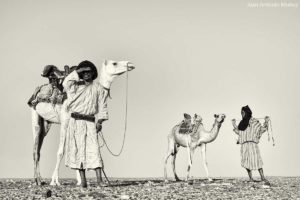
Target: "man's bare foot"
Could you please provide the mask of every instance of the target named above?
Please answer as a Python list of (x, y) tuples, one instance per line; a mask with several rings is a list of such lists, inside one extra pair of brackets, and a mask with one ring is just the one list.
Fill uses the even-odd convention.
[(266, 185), (270, 186), (271, 185), (269, 181), (266, 179), (262, 180), (264, 183)]
[(82, 188), (87, 188), (87, 182), (82, 182), (81, 185)]

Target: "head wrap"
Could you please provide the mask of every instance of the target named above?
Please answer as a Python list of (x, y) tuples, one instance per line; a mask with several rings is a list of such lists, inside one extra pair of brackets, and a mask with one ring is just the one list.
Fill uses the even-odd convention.
[(57, 70), (57, 67), (53, 65), (49, 65), (45, 66), (41, 75), (41, 76), (46, 77), (48, 77), (50, 74), (51, 73), (55, 70)]
[(238, 126), (238, 129), (242, 131), (246, 130), (247, 126), (248, 128), (249, 122), (252, 116), (252, 112), (248, 105), (243, 107), (242, 108), (241, 110), (245, 112), (245, 115), (244, 115), (242, 120), (240, 122)]
[(77, 69), (89, 67), (93, 74), (92, 77), (93, 81), (94, 80), (96, 79), (98, 75), (96, 66), (91, 62), (87, 60), (83, 61), (80, 63), (79, 64), (77, 67)]

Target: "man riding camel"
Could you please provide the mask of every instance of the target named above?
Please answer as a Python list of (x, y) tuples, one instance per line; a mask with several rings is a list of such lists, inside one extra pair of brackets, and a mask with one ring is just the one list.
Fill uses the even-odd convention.
[(54, 104), (59, 103), (57, 104), (62, 104), (64, 99), (67, 97), (62, 93), (62, 86), (60, 82), (61, 77), (63, 76), (63, 72), (59, 71), (56, 66), (52, 65), (48, 65), (46, 66), (45, 66), (42, 74), (40, 75), (43, 77), (48, 78), (49, 82), (50, 83), (42, 85), (38, 87), (37, 87), (34, 93), (31, 97), (28, 102), (28, 106), (36, 108), (34, 107), (40, 102), (45, 102)]
[(98, 75), (95, 65), (89, 61), (82, 61), (74, 71), (67, 76), (63, 82), (63, 87), (66, 92), (68, 97), (66, 101), (67, 105), (66, 109), (71, 115), (66, 132), (66, 147), (65, 162), (66, 166), (74, 169), (78, 169), (80, 173), (82, 187), (87, 187), (86, 177), (85, 176), (85, 170), (90, 169), (94, 169), (96, 173), (98, 185), (102, 182), (101, 171), (103, 164), (100, 152), (100, 147), (98, 141), (98, 133), (102, 128), (102, 122), (108, 120), (107, 99), (108, 92), (101, 86), (99, 82), (94, 82)]

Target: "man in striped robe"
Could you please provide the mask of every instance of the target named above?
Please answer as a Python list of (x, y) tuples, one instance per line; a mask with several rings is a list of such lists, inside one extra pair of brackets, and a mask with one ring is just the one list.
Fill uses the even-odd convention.
[(250, 180), (253, 181), (252, 170), (258, 170), (260, 174), (261, 178), (266, 184), (270, 184), (264, 175), (262, 165), (263, 167), (263, 162), (260, 153), (258, 145), (260, 139), (263, 133), (267, 130), (268, 126), (269, 117), (265, 117), (265, 122), (263, 127), (258, 120), (252, 117), (252, 111), (248, 106), (244, 106), (241, 111), (242, 117), (243, 117), (241, 121), (237, 127), (236, 122), (234, 118), (232, 121), (234, 127), (234, 131), (238, 136), (238, 144), (241, 144), (241, 165), (247, 170)]
[(63, 85), (68, 95), (67, 102), (67, 110), (71, 113), (71, 117), (68, 123), (66, 134), (66, 142), (65, 149), (66, 153), (65, 160), (65, 165), (73, 169), (79, 169), (82, 185), (82, 187), (87, 187), (85, 172), (86, 169), (94, 169), (96, 172), (97, 180), (98, 184), (101, 184), (101, 169), (103, 166), (98, 139), (98, 132), (101, 130), (103, 121), (108, 120), (107, 97), (107, 90), (103, 89), (99, 82), (94, 82), (98, 75), (97, 70), (95, 65), (89, 61), (83, 61), (77, 66), (76, 70), (69, 74), (64, 80)]

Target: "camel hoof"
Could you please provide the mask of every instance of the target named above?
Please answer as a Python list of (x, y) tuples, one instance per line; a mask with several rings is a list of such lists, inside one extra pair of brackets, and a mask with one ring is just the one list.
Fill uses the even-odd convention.
[(81, 184), (81, 182), (77, 182), (77, 184), (75, 185), (80, 186)]
[(52, 186), (60, 186), (61, 185), (58, 180), (52, 180), (50, 184)]
[(167, 183), (170, 181), (166, 179), (165, 178), (164, 182)]
[(213, 179), (209, 178), (208, 177), (208, 182), (213, 182)]
[(37, 186), (41, 186), (42, 184), (41, 179), (39, 178), (35, 178), (35, 183)]

